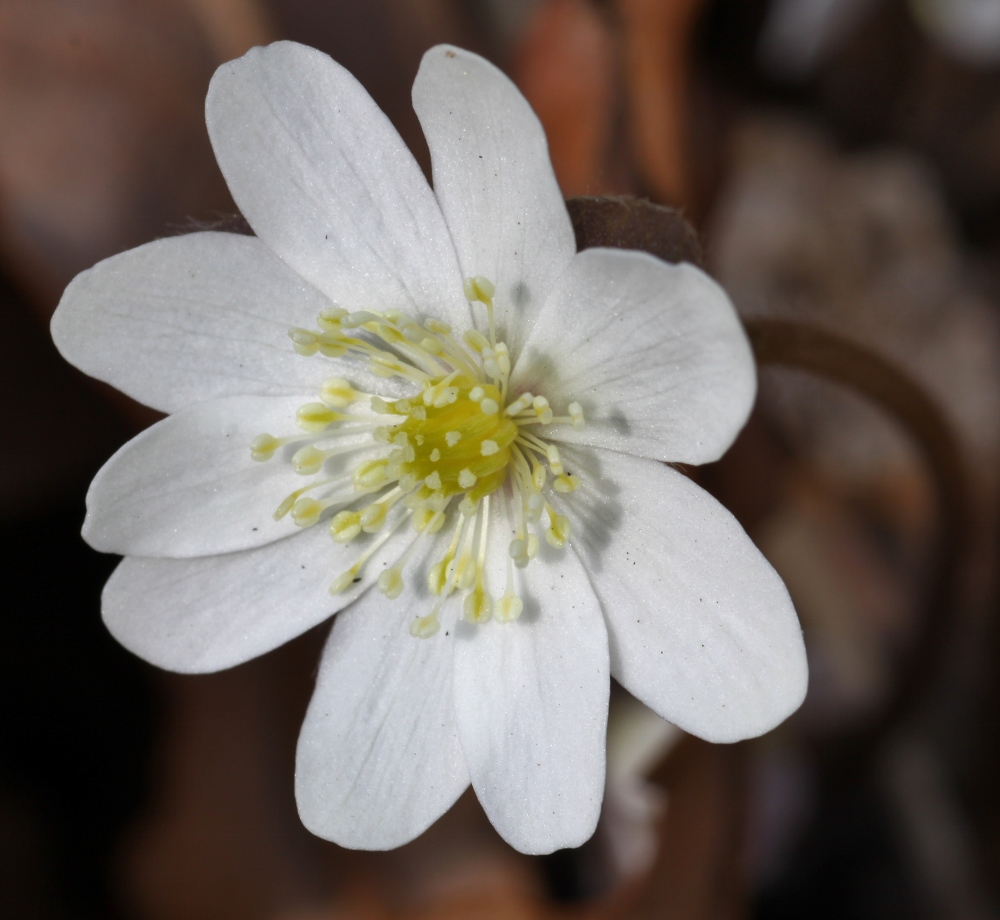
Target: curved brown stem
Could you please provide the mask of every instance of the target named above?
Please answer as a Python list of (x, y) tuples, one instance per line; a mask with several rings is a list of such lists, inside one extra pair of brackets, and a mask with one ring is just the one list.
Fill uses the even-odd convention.
[[(832, 332), (793, 321), (761, 318), (748, 320), (746, 326), (758, 363), (798, 368), (849, 387), (876, 404), (903, 427), (922, 453), (937, 499), (939, 527), (933, 567), (924, 596), (920, 638), (900, 670), (892, 696), (879, 717), (856, 739), (861, 743), (875, 741), (916, 705), (921, 687), (938, 675), (941, 661), (950, 646), (949, 627), (953, 624), (963, 558), (970, 543), (971, 499), (958, 443), (944, 414), (920, 385), (877, 353)], [(632, 198), (582, 197), (567, 202), (580, 250), (596, 245), (640, 249), (670, 261), (702, 262), (696, 233), (679, 211)]]
[(971, 502), (963, 462), (952, 429), (941, 410), (923, 388), (891, 363), (869, 349), (824, 329), (785, 320), (758, 318), (745, 323), (758, 363), (798, 368), (845, 385), (875, 403), (902, 426), (923, 455), (936, 495), (938, 510), (938, 532), (935, 549), (935, 563), (925, 590), (919, 640), (897, 678), (892, 696), (876, 723), (864, 735), (880, 736), (919, 703), (920, 688), (939, 675), (940, 663), (950, 646), (949, 627), (953, 622), (964, 555), (970, 544)]

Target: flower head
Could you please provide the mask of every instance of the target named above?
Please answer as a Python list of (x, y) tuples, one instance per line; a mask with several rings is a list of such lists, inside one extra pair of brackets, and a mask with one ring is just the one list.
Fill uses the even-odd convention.
[(229, 667), (272, 649), (336, 613), (297, 750), (296, 790), (302, 819), (312, 831), (350, 847), (386, 848), (411, 840), (445, 811), (470, 782), (500, 834), (526, 853), (578, 845), (594, 830), (603, 793), (605, 733), (610, 675), (666, 719), (709, 740), (729, 741), (765, 732), (799, 706), (807, 675), (800, 631), (784, 586), (726, 510), (663, 461), (702, 463), (721, 456), (745, 420), (755, 393), (754, 362), (726, 294), (697, 269), (634, 252), (593, 249), (578, 254), (538, 121), (510, 81), (482, 58), (447, 46), (428, 51), (412, 92), (433, 160), (433, 191), (388, 121), (356, 81), (326, 55), (293, 43), (277, 43), (219, 68), (208, 93), (207, 124), (220, 166), (255, 237), (206, 232), (158, 241), (101, 262), (69, 285), (53, 321), (54, 340), (68, 361), (170, 416), (125, 445), (99, 473), (90, 489), (84, 535), (94, 547), (126, 556), (104, 589), (103, 614), (110, 631), (133, 652), (164, 668), (193, 673)]

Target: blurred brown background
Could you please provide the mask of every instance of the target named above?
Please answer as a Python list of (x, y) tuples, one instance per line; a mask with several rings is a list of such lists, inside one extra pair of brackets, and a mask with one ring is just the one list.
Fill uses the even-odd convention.
[[(408, 918), (412, 917), (989, 918), (1000, 916), (1000, 686), (996, 541), (1000, 412), (1000, 5), (993, 0), (124, 0), (0, 0), (0, 526), (3, 542), (0, 654), (0, 916), (15, 918)], [(78, 537), (86, 483), (110, 452), (156, 416), (69, 369), (51, 347), (45, 326), (67, 281), (99, 259), (149, 240), (213, 223), (235, 212), (206, 140), (202, 102), (216, 65), (277, 37), (322, 48), (360, 78), (427, 169), (430, 163), (408, 95), (422, 52), (445, 40), (484, 54), (513, 77), (543, 120), (564, 195), (635, 195), (682, 208), (701, 236), (708, 269), (727, 287), (749, 324), (788, 320), (833, 336), (832, 364), (782, 359), (762, 366), (759, 408), (729, 456), (695, 475), (731, 507), (788, 582), (803, 621), (812, 669), (806, 706), (766, 739), (718, 748), (679, 735), (615, 690), (605, 811), (596, 838), (580, 850), (534, 859), (514, 853), (495, 835), (470, 794), (420, 840), (391, 854), (350, 853), (311, 837), (297, 823), (292, 796), (293, 749), (324, 627), (269, 656), (219, 675), (183, 678), (156, 672), (118, 648), (100, 626), (98, 592), (115, 561), (89, 551)], [(853, 347), (882, 360), (867, 376)], [(886, 390), (901, 395), (888, 411), (871, 397)]]

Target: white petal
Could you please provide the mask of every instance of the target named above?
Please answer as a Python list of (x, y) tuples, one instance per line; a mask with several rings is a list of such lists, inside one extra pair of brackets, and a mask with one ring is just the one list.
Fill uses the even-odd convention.
[[(298, 445), (287, 445), (266, 463), (251, 459), (250, 442), (262, 432), (280, 436), (299, 433), (294, 420), (302, 397), (231, 397), (189, 407), (155, 424), (122, 447), (97, 474), (89, 489), (83, 537), (96, 549), (125, 555), (187, 557), (233, 552), (263, 545), (298, 531), (289, 514), (276, 523), (272, 514), (288, 494), (317, 478), (297, 475), (284, 455), (293, 453)], [(362, 452), (330, 458), (322, 475), (339, 472), (366, 455)], [(376, 447), (369, 433), (342, 436), (343, 443)], [(337, 489), (345, 493), (345, 503), (356, 499), (349, 480)]]
[(549, 300), (512, 372), (511, 390), (544, 394), (558, 413), (573, 399), (581, 403), (588, 423), (583, 431), (554, 425), (545, 436), (572, 443), (589, 444), (656, 459), (697, 464), (715, 460), (728, 448), (748, 416), (757, 390), (754, 364), (747, 338), (725, 292), (709, 277), (689, 264), (671, 265), (644, 253), (620, 250), (592, 249), (578, 253)]
[(105, 585), (102, 601), (103, 619), (112, 635), (130, 651), (161, 668), (186, 673), (205, 673), (231, 667), (267, 652), (311, 628), (356, 599), (377, 577), (385, 562), (392, 563), (412, 540), (412, 531), (400, 528), (372, 557), (358, 575), (359, 581), (335, 597), (327, 590), (335, 578), (352, 567), (368, 544), (359, 539), (346, 546), (333, 541), (324, 527), (314, 527), (271, 544), (243, 552), (192, 559), (157, 559), (126, 557)]
[(456, 732), (452, 686), (452, 637), (443, 629), (430, 639), (414, 639), (409, 632), (409, 621), (430, 611), (433, 599), (425, 588), (425, 567), (421, 564), (405, 569), (406, 586), (400, 596), (392, 601), (373, 589), (337, 617), (325, 650), (314, 694), (299, 738), (296, 768), (296, 796), (302, 822), (315, 834), (351, 848), (390, 849), (413, 839), (445, 812), (468, 785), (468, 775)]
[(438, 205), (420, 169), (391, 124), (363, 88), (347, 71), (321, 52), (290, 42), (253, 48), (241, 58), (221, 66), (211, 81), (206, 106), (209, 133), (217, 158), (235, 201), (259, 237), (297, 272), (347, 310), (396, 309), (437, 316), (464, 328), (469, 320), (454, 248)]
[(807, 667), (800, 626), (784, 584), (729, 512), (687, 478), (660, 463), (613, 452), (573, 450), (567, 453), (583, 486), (560, 504), (573, 523), (572, 546), (586, 567), (607, 619), (613, 674), (623, 686), (669, 722), (712, 742), (728, 742), (759, 735), (779, 724), (801, 704), (807, 687)]
[[(558, 277), (575, 252), (574, 233), (552, 169), (542, 126), (517, 88), (500, 70), (479, 56), (448, 46), (438, 46), (425, 53), (413, 89), (413, 103), (431, 151), (434, 188), (457, 248), (464, 276), (485, 276), (496, 285), (495, 305), (499, 333), (515, 355)], [(482, 306), (473, 307), (483, 316)]]
[(65, 291), (52, 321), (52, 336), (63, 357), (89, 375), (105, 381), (135, 399), (164, 412), (173, 412), (190, 404), (231, 395), (288, 395), (314, 391), (319, 380), (333, 374), (319, 362), (295, 354), (287, 333), (291, 326), (315, 327), (316, 315), (331, 302), (301, 279), (255, 238), (223, 233), (198, 233), (154, 242), (109, 258), (77, 276)]
[[(606, 728), (609, 691), (608, 639), (600, 608), (580, 562), (570, 550), (556, 551), (547, 547), (521, 572), (524, 609), (519, 619), (509, 624), (494, 622), (474, 627), (461, 622), (456, 628), (455, 657), (456, 710), (460, 735), (474, 789), (491, 821), (501, 835), (519, 851), (536, 854), (580, 845), (592, 835), (599, 815), (604, 789)], [(504, 580), (493, 577), (488, 587), (496, 599), (503, 593)], [(493, 558), (503, 558), (506, 540), (497, 538)]]

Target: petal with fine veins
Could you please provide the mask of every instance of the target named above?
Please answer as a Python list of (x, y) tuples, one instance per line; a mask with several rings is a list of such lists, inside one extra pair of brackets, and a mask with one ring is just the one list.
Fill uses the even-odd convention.
[(558, 277), (575, 252), (574, 233), (550, 163), (544, 131), (530, 106), (507, 76), (483, 58), (457, 48), (439, 45), (425, 54), (413, 87), (413, 102), (431, 152), (434, 189), (457, 247), (462, 271), (466, 276), (486, 276), (496, 287), (495, 305), (499, 335), (515, 355)]
[[(515, 622), (455, 627), (455, 696), (459, 731), (473, 787), (491, 822), (508, 842), (521, 852), (538, 854), (580, 845), (593, 834), (603, 798), (609, 675), (607, 635), (600, 608), (579, 560), (570, 552), (543, 547), (539, 557), (521, 571), (523, 611)], [(496, 526), (493, 559), (502, 561), (505, 534)], [(498, 599), (504, 583), (496, 570), (488, 587)]]
[(296, 797), (302, 822), (315, 834), (348, 847), (380, 850), (400, 846), (420, 834), (453, 804), (470, 782), (455, 727), (452, 681), (452, 638), (442, 631), (428, 640), (412, 638), (408, 626), (413, 617), (428, 613), (434, 599), (428, 595), (422, 566), (408, 570), (403, 594), (391, 601), (374, 589), (338, 615), (325, 649), (315, 690), (300, 734), (296, 762)]
[[(272, 517), (277, 506), (288, 494), (307, 485), (312, 479), (294, 474), (291, 465), (278, 456), (262, 464), (251, 459), (250, 443), (256, 436), (267, 431), (277, 436), (295, 433), (295, 411), (303, 403), (302, 397), (230, 397), (189, 407), (150, 427), (120, 449), (100, 470), (88, 491), (83, 537), (97, 550), (139, 556), (195, 557), (239, 551), (275, 541), (297, 531), (290, 514), (276, 522)], [(338, 437), (344, 445), (357, 444), (362, 452), (372, 444), (369, 432)], [(346, 503), (357, 499), (349, 479), (340, 487)], [(345, 454), (327, 461), (330, 473), (344, 469)], [(292, 454), (297, 445), (289, 445), (281, 450)]]
[(105, 381), (140, 402), (164, 412), (173, 412), (191, 404), (231, 395), (277, 396), (311, 392), (321, 372), (315, 363), (295, 353), (287, 334), (291, 326), (314, 328), (318, 312), (330, 306), (330, 301), (300, 278), (257, 239), (233, 234), (205, 232), (156, 241), (109, 258), (77, 276), (66, 290), (52, 321), (52, 336), (63, 357), (89, 375)]
[(801, 704), (807, 686), (807, 665), (800, 626), (785, 585), (725, 507), (684, 476), (657, 462), (608, 451), (571, 449), (564, 454), (583, 484), (561, 507), (573, 523), (573, 550), (583, 561), (607, 619), (613, 676), (628, 690), (665, 719), (711, 742), (729, 742), (759, 735), (778, 725)]
[(307, 280), (346, 310), (394, 309), (429, 315), (465, 327), (469, 318), (454, 248), (438, 204), (417, 164), (392, 125), (356, 79), (324, 53), (290, 42), (253, 48), (241, 58), (220, 66), (212, 80), (206, 103), (208, 129), (216, 157), (236, 202), (259, 238)]
[(567, 426), (553, 426), (545, 435), (555, 440), (598, 446), (661, 460), (698, 464), (716, 460), (728, 448), (746, 420), (756, 393), (755, 368), (747, 338), (726, 294), (713, 280), (690, 264), (671, 265), (641, 252), (590, 248), (577, 255), (560, 280), (511, 372), (511, 392), (543, 392), (556, 409), (574, 400), (582, 405), (587, 422), (582, 432)]
[(231, 667), (267, 652), (310, 629), (350, 603), (371, 586), (385, 562), (392, 564), (413, 538), (412, 532), (401, 528), (375, 552), (349, 589), (333, 597), (327, 590), (335, 578), (352, 567), (367, 545), (361, 540), (346, 545), (333, 542), (326, 528), (314, 527), (268, 545), (236, 553), (191, 559), (125, 557), (108, 581), (102, 596), (102, 616), (110, 632), (121, 644), (148, 662), (169, 670), (186, 673), (207, 673)]

